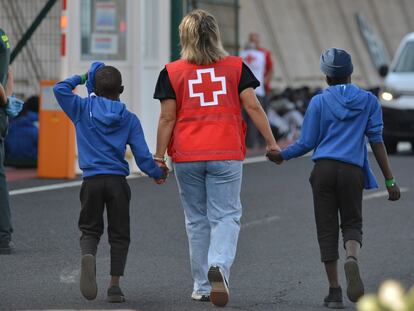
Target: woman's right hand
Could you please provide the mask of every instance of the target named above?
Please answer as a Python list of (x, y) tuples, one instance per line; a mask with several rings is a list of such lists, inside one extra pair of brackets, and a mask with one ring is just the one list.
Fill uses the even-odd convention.
[(281, 149), (277, 144), (278, 143), (273, 143), (266, 146), (266, 151), (267, 153), (273, 151), (279, 151), (280, 153)]

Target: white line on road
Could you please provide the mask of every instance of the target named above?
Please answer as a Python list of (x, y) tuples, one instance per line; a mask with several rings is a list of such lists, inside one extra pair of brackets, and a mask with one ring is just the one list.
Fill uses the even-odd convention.
[[(28, 188), (18, 189), (9, 191), (9, 196), (14, 196), (19, 195), (39, 192), (69, 188), (80, 186), (82, 183), (81, 179), (80, 181), (76, 181), (47, 185)], [(267, 161), (266, 157), (264, 156), (258, 156), (256, 157), (251, 157), (244, 160), (244, 164), (247, 164), (263, 162)], [(144, 176), (143, 174), (135, 174), (127, 177), (127, 179), (132, 179)]]
[[(368, 194), (363, 196), (364, 201), (365, 200), (368, 200), (383, 197), (387, 197), (388, 195), (388, 191), (384, 190), (386, 191), (380, 191)], [(410, 190), (407, 188), (403, 188), (405, 187), (399, 189), (401, 193), (407, 192)]]
[(81, 185), (82, 181), (75, 181), (71, 182), (68, 182), (64, 183), (54, 184), (42, 186), (28, 188), (13, 190), (10, 191), (9, 194), (11, 196), (30, 193), (46, 191), (51, 190), (61, 189), (74, 187), (79, 186)]
[(243, 164), (250, 164), (264, 162), (268, 161), (266, 157), (264, 156), (254, 156), (256, 157), (252, 157), (246, 158), (243, 162)]
[[(46, 309), (38, 310), (40, 309), (33, 310), (29, 310), (25, 309), (20, 311), (103, 311), (107, 309)], [(109, 309), (112, 311), (139, 311), (141, 310), (135, 309)]]
[(252, 227), (269, 223), (280, 219), (280, 217), (275, 215), (276, 216), (271, 216), (261, 219), (260, 219), (245, 223), (242, 223), (241, 228), (243, 229)]
[(62, 271), (62, 272), (59, 277), (60, 281), (60, 282), (68, 284), (75, 283), (77, 282), (77, 279), (80, 273), (80, 269), (74, 269), (76, 270), (68, 271), (66, 270)]
[[(80, 186), (82, 184), (82, 180), (78, 181), (75, 181), (63, 183), (54, 184), (42, 186), (27, 188), (13, 190), (9, 191), (9, 196), (13, 196), (18, 195), (39, 192), (69, 188)], [(133, 179), (138, 178), (144, 176), (141, 174), (135, 174), (127, 177), (127, 179)]]

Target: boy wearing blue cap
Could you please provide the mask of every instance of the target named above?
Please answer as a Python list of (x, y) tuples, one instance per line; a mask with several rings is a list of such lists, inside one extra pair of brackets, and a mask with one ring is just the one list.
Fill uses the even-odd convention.
[[(128, 111), (125, 105), (121, 102), (119, 97), (123, 90), (121, 73), (115, 68), (95, 61), (91, 67), (87, 75), (76, 75), (56, 84), (54, 88), (54, 93), (59, 104), (75, 125), (79, 158), (79, 165), (83, 172), (83, 181), (80, 193), (81, 207), (79, 222), (79, 228), (82, 234), (80, 240), (82, 255), (81, 265), (80, 288), (84, 297), (91, 300), (97, 297), (96, 268), (95, 258), (99, 241), (104, 229), (103, 213), (105, 206), (107, 210), (109, 243), (111, 247), (111, 279), (108, 291), (108, 302), (123, 302), (125, 298), (119, 286), (119, 278), (123, 276), (130, 240), (130, 230), (129, 207), (131, 192), (125, 177), (129, 175), (129, 168), (125, 158), (126, 145), (129, 144), (137, 164), (140, 169), (159, 183), (164, 183), (168, 169), (161, 169), (154, 160), (147, 146), (140, 122), (136, 115)], [(83, 98), (73, 93), (74, 88), (86, 82), (89, 97)]]
[[(380, 104), (375, 96), (350, 83), (353, 70), (351, 57), (345, 50), (330, 48), (320, 56), (320, 69), (326, 76), (326, 81), (329, 87), (320, 94), (313, 97), (306, 112), (300, 139), (279, 153), (273, 152), (268, 154), (268, 158), (280, 164), (285, 160), (299, 157), (314, 149), (312, 159), (315, 165), (310, 177), (313, 194), (315, 216), (321, 259), (325, 266), (329, 284), (329, 294), (324, 300), (325, 307), (334, 308), (343, 308), (342, 291), (338, 280), (337, 263), (339, 258), (338, 247), (338, 235), (341, 228), (347, 258), (344, 266), (347, 282), (347, 296), (354, 303), (364, 294), (364, 287), (360, 276), (358, 264), (358, 253), (362, 243), (362, 201), (363, 189), (377, 188), (378, 186), (369, 166), (366, 142), (367, 138), (383, 174), (390, 201), (394, 201), (400, 199), (400, 191), (394, 179), (383, 142), (382, 133), (383, 124)], [(339, 212), (340, 224), (337, 218)]]

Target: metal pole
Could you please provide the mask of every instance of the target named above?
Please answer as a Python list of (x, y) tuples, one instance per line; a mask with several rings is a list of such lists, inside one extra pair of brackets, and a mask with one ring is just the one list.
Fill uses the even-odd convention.
[(239, 30), (240, 32), (239, 25), (239, 0), (234, 0), (235, 12), (235, 51), (235, 55), (239, 55), (240, 46), (239, 45)]
[(170, 31), (171, 43), (170, 42), (171, 59), (172, 61), (176, 60), (180, 58), (180, 54), (179, 37), (178, 28), (182, 18), (183, 18), (183, 1), (181, 0), (171, 0), (171, 27)]
[(31, 37), (43, 20), (46, 17), (50, 10), (57, 1), (58, 0), (48, 0), (48, 1), (43, 8), (39, 13), (33, 22), (27, 30), (19, 41), (16, 46), (13, 50), (10, 57), (10, 64), (13, 63), (14, 59), (18, 56), (21, 51), (30, 39)]

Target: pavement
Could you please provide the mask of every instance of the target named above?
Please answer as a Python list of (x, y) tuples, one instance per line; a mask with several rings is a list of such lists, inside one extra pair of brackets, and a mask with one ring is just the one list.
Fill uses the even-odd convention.
[[(209, 303), (193, 302), (190, 298), (192, 287), (183, 213), (180, 204), (175, 180), (172, 175), (165, 185), (159, 186), (147, 178), (128, 179), (132, 190), (131, 215), (132, 238), (125, 276), (120, 283), (128, 302), (112, 306), (105, 302), (109, 268), (109, 251), (106, 233), (102, 238), (97, 258), (98, 298), (93, 301), (84, 300), (79, 291), (79, 254), (77, 221), (79, 210), (79, 181), (70, 182), (33, 179), (10, 182), (12, 212), (15, 232), (13, 237), (16, 247), (16, 254), (8, 256), (0, 256), (0, 310), (133, 310), (137, 311), (190, 310), (217, 310)], [(312, 167), (311, 159), (304, 157), (278, 166), (254, 157), (244, 167), (242, 198), (244, 211), (236, 261), (233, 266), (230, 282), (231, 297), (226, 310), (279, 310), (284, 311), (307, 310), (326, 310), (321, 303), (329, 287), (319, 258), (313, 214), (312, 199), (308, 178)], [(391, 278), (399, 280), (407, 287), (414, 283), (414, 208), (414, 157), (409, 154), (391, 157), (391, 161), (397, 181), (404, 191), (400, 202), (392, 203), (386, 200), (384, 188), (366, 192), (363, 206), (364, 222), (364, 244), (360, 258), (360, 265), (367, 292), (376, 292), (381, 281)], [(344, 254), (341, 249), (341, 282), (344, 289), (346, 285), (342, 267)], [(353, 304), (344, 297), (346, 310), (355, 310)], [(377, 165), (372, 161), (376, 175), (381, 179)]]

